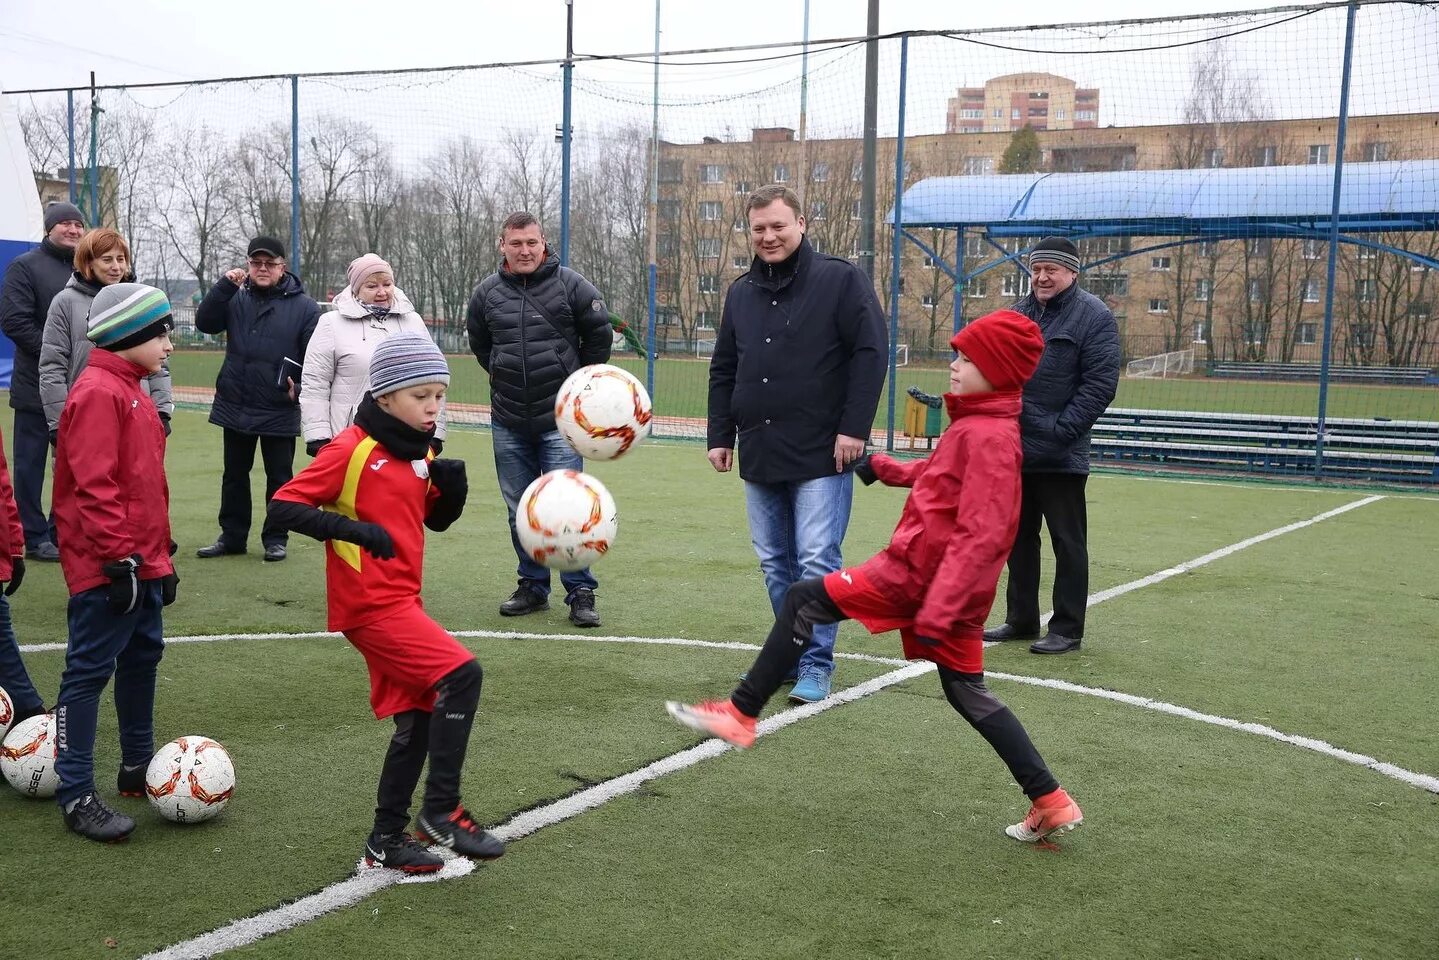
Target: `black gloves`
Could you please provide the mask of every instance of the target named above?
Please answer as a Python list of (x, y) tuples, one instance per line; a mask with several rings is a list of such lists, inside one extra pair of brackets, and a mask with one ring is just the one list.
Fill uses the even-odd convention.
[(53, 429), (48, 432), (49, 442), (52, 448), (57, 445), (58, 437), (58, 429)]
[(446, 530), (460, 517), (467, 498), (468, 486), (465, 462), (457, 459), (434, 459), (429, 462), (429, 474), (431, 482), (441, 494), (430, 509), (425, 521), (426, 527), (437, 532)]
[(868, 453), (852, 462), (852, 469), (855, 476), (866, 486), (873, 484), (878, 479), (870, 460), (872, 455)]
[(171, 415), (164, 413), (159, 413), (159, 417), (161, 421), (164, 434), (167, 438), (171, 435), (172, 431)]
[(172, 571), (172, 573), (161, 579), (161, 586), (162, 606), (169, 606), (175, 602), (179, 580), (178, 574)]
[(360, 546), (376, 558), (384, 560), (395, 558), (396, 552), (392, 538), (381, 524), (359, 521), (349, 521), (337, 539), (347, 540)]
[(26, 564), (23, 556), (14, 556), (12, 560), (12, 571), (11, 578), (5, 586), (3, 593), (6, 597), (12, 596), (21, 586), (26, 572)]
[(137, 608), (140, 598), (140, 582), (137, 572), (143, 558), (138, 553), (131, 556), (104, 564), (101, 571), (111, 580), (107, 596), (109, 610), (116, 615), (130, 614)]
[(306, 454), (312, 458), (315, 457), (322, 448), (332, 441), (330, 438), (318, 439), (320, 440), (307, 441), (305, 446)]
[(168, 555), (173, 557), (176, 553), (178, 549), (178, 545), (176, 541), (172, 539), (169, 542)]
[(436, 458), (440, 457), (442, 453), (444, 445), (444, 441), (438, 437), (432, 437), (429, 444)]

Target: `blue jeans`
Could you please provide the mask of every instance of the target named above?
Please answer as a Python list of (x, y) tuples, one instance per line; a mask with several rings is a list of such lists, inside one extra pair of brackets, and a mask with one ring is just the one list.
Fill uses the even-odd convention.
[[(770, 484), (745, 481), (747, 512), (752, 539), (776, 618), (780, 613), (787, 590), (796, 582), (837, 571), (842, 567), (841, 546), (848, 524), (852, 498), (852, 473), (848, 471), (812, 480)], [(838, 624), (815, 626), (812, 639), (800, 660), (799, 672), (811, 666), (832, 674), (834, 663), (833, 653)]]
[[(520, 545), (516, 531), (516, 512), (519, 499), (529, 484), (546, 472), (563, 469), (583, 470), (583, 460), (556, 429), (535, 438), (493, 422), (492, 427), (495, 465), (501, 493), (507, 508), (512, 544), (518, 558), (517, 575), (520, 586), (528, 586), (548, 597), (551, 587), (551, 571), (531, 558)], [(560, 579), (566, 590), (567, 604), (578, 589), (596, 590), (598, 583), (587, 567), (578, 571), (561, 572)]]
[(12, 625), (8, 599), (0, 593), (0, 686), (10, 695), (16, 717), (35, 713), (44, 704), (29, 677), (20, 653)]
[(141, 600), (134, 611), (126, 615), (114, 615), (108, 608), (106, 585), (71, 596), (68, 607), (68, 649), (56, 707), (57, 773), (61, 782), (55, 797), (62, 807), (94, 790), (93, 752), (98, 722), (98, 707), (101, 693), (113, 674), (115, 682), (114, 696), (123, 763), (131, 766), (149, 761), (154, 751), (153, 716), (157, 670), (164, 649), (160, 579), (141, 583)]

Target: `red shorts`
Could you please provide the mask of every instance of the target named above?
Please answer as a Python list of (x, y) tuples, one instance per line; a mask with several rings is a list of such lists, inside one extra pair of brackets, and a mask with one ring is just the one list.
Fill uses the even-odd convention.
[(825, 590), (833, 601), (847, 617), (860, 623), (873, 634), (896, 630), (900, 631), (905, 659), (927, 660), (960, 672), (983, 673), (983, 644), (981, 639), (966, 640), (949, 638), (940, 639), (935, 643), (920, 643), (916, 638), (914, 622), (921, 605), (922, 600), (889, 596), (874, 585), (862, 565), (826, 575), (824, 579)]
[(369, 669), (371, 684), (371, 703), (376, 717), (382, 719), (411, 709), (432, 711), (437, 695), (434, 685), (446, 675), (473, 659), (474, 655), (426, 614), (418, 599), (413, 606), (396, 611), (375, 622), (343, 631), (344, 635), (363, 654)]

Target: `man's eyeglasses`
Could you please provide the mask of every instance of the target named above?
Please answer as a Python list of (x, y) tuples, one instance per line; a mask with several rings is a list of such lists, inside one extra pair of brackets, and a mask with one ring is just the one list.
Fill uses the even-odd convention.
[(250, 259), (246, 262), (253, 269), (259, 270), (283, 268), (285, 262), (282, 260), (266, 260)]

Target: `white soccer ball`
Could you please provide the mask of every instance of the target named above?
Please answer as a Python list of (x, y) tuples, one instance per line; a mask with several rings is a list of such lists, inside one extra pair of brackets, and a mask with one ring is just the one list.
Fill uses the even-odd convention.
[(555, 414), (557, 428), (581, 457), (596, 460), (613, 460), (625, 454), (649, 434), (652, 417), (651, 399), (642, 383), (627, 371), (609, 364), (596, 364), (579, 368), (565, 380), (557, 395)]
[(574, 571), (589, 567), (608, 552), (617, 535), (617, 519), (615, 503), (602, 483), (588, 474), (571, 470), (560, 470), (543, 474), (527, 487), (517, 504), (516, 531), (521, 545), (536, 562), (557, 571)]
[(146, 792), (150, 803), (165, 819), (180, 823), (194, 823), (210, 820), (222, 811), (233, 794), (236, 782), (233, 764), (227, 752), (218, 742), (201, 736), (184, 736), (166, 744), (155, 753), (146, 771)]
[(7, 733), (0, 748), (0, 771), (13, 787), (26, 796), (37, 798), (53, 798), (59, 784), (59, 778), (55, 769), (56, 747), (53, 715), (40, 713), (16, 724)]
[(0, 686), (0, 742), (5, 737), (14, 719), (14, 708), (13, 701), (8, 693), (4, 688)]

